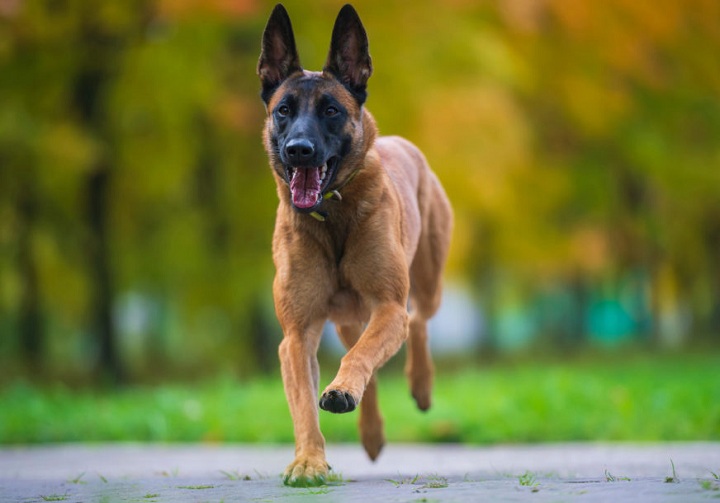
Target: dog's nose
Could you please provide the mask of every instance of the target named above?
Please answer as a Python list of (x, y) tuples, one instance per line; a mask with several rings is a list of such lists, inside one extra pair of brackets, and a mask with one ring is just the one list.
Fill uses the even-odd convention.
[(308, 139), (301, 138), (299, 139), (292, 139), (288, 141), (285, 147), (285, 152), (289, 161), (293, 164), (299, 164), (306, 163), (314, 157), (315, 151), (314, 144)]

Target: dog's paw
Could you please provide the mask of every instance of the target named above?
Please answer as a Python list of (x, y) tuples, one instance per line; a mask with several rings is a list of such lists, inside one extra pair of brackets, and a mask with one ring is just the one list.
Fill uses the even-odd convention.
[(330, 468), (323, 457), (315, 458), (299, 456), (286, 468), (283, 477), (283, 484), (294, 487), (315, 487), (325, 485)]
[(324, 392), (320, 399), (319, 405), (322, 409), (332, 413), (346, 413), (355, 410), (357, 404), (354, 398), (348, 393), (333, 389)]
[(432, 372), (431, 367), (427, 367), (421, 371), (418, 371), (417, 367), (411, 367), (406, 369), (406, 373), (408, 378), (411, 395), (415, 401), (419, 410), (424, 412), (430, 408), (431, 404), (432, 376)]
[(414, 391), (411, 393), (413, 398), (415, 401), (417, 406), (420, 411), (425, 412), (431, 407), (431, 400), (430, 391)]

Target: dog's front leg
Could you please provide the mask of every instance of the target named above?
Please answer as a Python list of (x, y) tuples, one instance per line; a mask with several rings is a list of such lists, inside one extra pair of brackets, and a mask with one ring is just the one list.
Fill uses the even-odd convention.
[(361, 400), (367, 385), (374, 372), (398, 351), (407, 336), (408, 330), (408, 314), (404, 304), (393, 302), (387, 302), (378, 306), (374, 309), (367, 327), (358, 341), (342, 359), (339, 370), (334, 380), (328, 385), (320, 399), (320, 407), (330, 412), (338, 413), (351, 412)]
[(305, 486), (320, 485), (324, 483), (329, 469), (325, 456), (325, 441), (319, 427), (318, 408), (316, 398), (318, 393), (319, 369), (316, 354), (322, 330), (322, 322), (316, 322), (304, 330), (290, 326), (284, 327), (284, 338), (279, 347), (279, 353), (283, 383), (293, 422), (296, 446), (295, 459), (286, 469), (284, 475), (285, 484), (293, 486)]

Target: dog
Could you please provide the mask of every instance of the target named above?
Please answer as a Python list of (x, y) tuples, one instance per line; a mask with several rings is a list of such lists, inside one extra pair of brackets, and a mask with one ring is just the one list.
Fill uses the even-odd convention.
[[(319, 426), (319, 408), (334, 413), (348, 413), (359, 407), (359, 432), (364, 449), (373, 461), (385, 443), (382, 418), (378, 407), (375, 372), (407, 342), (406, 373), (413, 398), (421, 411), (430, 408), (433, 371), (426, 326), (440, 305), (443, 269), (447, 258), (453, 220), (452, 208), (444, 191), (420, 150), (401, 137), (379, 137), (375, 121), (364, 105), (367, 96), (366, 85), (372, 71), (366, 32), (353, 6), (342, 6), (334, 25), (329, 53), (322, 72), (305, 71), (301, 66), (288, 13), (282, 5), (275, 6), (264, 31), (257, 70), (267, 113), (262, 137), (279, 196), (272, 246), (276, 274), (273, 283), (274, 307), (284, 335), (279, 347), (282, 379), (294, 427), (296, 457), (284, 472), (284, 483), (293, 486), (323, 485), (330, 470), (325, 455), (325, 441)], [(323, 391), (318, 404), (319, 368), (316, 354), (326, 320), (332, 321), (347, 351), (332, 382)]]

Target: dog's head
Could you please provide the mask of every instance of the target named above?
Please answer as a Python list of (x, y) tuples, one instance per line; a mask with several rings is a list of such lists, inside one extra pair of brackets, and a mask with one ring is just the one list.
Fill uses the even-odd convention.
[(297, 211), (313, 212), (321, 205), (325, 194), (344, 184), (354, 174), (360, 149), (367, 136), (363, 130), (363, 107), (366, 97), (366, 83), (372, 72), (366, 32), (354, 8), (347, 4), (341, 9), (334, 26), (329, 54), (322, 72), (310, 72), (302, 69), (297, 52), (290, 19), (284, 7), (279, 4), (273, 10), (263, 34), (262, 49), (257, 69), (262, 85), (262, 98), (266, 105), (268, 114), (265, 125), (264, 138), (271, 165), (278, 177), (289, 186), (291, 204)]

